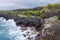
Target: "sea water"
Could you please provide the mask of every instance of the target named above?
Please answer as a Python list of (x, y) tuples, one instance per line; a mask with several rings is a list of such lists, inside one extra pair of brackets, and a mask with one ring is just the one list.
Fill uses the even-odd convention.
[[(37, 35), (32, 33), (33, 31), (31, 29), (25, 30), (24, 31), (21, 29), (21, 27), (19, 27), (16, 25), (16, 22), (13, 19), (6, 20), (5, 18), (2, 17), (0, 17), (0, 40), (35, 40), (35, 36)], [(27, 32), (29, 32), (27, 36)], [(30, 39), (28, 39), (28, 36)], [(23, 35), (23, 34), (25, 34)], [(23, 32), (22, 31), (23, 31)], [(25, 36), (24, 36), (25, 35)]]

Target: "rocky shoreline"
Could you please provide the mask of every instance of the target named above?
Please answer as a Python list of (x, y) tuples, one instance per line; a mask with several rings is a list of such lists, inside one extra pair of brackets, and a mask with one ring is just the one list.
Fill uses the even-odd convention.
[[(21, 26), (23, 31), (24, 30), (25, 30), (29, 27), (34, 31), (33, 34), (37, 34), (36, 38), (34, 39), (37, 40), (59, 40), (60, 38), (59, 39), (60, 35), (59, 37), (60, 33), (59, 34), (60, 31), (60, 21), (57, 19), (60, 17), (54, 16), (56, 17), (51, 17), (47, 19), (45, 19), (44, 18), (44, 23), (42, 22), (43, 20), (40, 19), (35, 17), (27, 18), (23, 18), (16, 15), (10, 15), (4, 14), (0, 14), (0, 17), (2, 17), (6, 18), (6, 20), (10, 19), (14, 19), (16, 23), (17, 26)], [(58, 34), (56, 34), (57, 32)], [(59, 31), (59, 32), (58, 33), (58, 31)], [(56, 38), (57, 37), (59, 38)]]
[(10, 19), (14, 19), (16, 23), (18, 26), (21, 25), (27, 27), (27, 26), (31, 27), (34, 26), (37, 31), (39, 31), (41, 27), (41, 23), (42, 25), (41, 20), (42, 19), (34, 17), (28, 18), (23, 18), (19, 16), (15, 15), (2, 14), (0, 14), (0, 17), (3, 17), (7, 19), (7, 20)]
[[(15, 21), (17, 26), (21, 26), (22, 30), (26, 30), (27, 29), (30, 27), (32, 30), (33, 32), (34, 30), (33, 34), (37, 34), (38, 37), (40, 35), (40, 32), (42, 28), (42, 24), (41, 19), (35, 17), (27, 18), (23, 18), (16, 15), (10, 15), (4, 14), (0, 14), (0, 17), (2, 17), (6, 18), (6, 20), (10, 19), (14, 19), (14, 21)], [(37, 38), (37, 37), (36, 36), (36, 38)], [(38, 39), (39, 39), (40, 38), (38, 38)]]

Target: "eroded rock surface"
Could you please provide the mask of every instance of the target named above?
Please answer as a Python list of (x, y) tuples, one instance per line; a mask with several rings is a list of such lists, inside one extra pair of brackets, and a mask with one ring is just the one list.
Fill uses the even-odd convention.
[(60, 21), (58, 20), (53, 20), (53, 21), (49, 19), (48, 21), (47, 19), (48, 22), (44, 24), (44, 27), (41, 32), (40, 36), (40, 40), (60, 40)]

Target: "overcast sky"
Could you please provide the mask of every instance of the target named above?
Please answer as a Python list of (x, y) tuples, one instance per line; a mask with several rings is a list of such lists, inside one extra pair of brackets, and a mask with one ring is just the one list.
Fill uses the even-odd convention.
[(9, 10), (13, 9), (26, 8), (31, 8), (39, 6), (45, 5), (49, 3), (60, 3), (60, 0), (0, 0), (0, 10)]

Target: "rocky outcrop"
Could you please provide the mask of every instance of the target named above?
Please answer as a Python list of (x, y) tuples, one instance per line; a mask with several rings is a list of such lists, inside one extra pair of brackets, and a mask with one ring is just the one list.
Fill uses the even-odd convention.
[(41, 32), (39, 37), (41, 37), (37, 39), (44, 40), (60, 40), (60, 21), (58, 20), (51, 20), (51, 18), (46, 20), (44, 21), (46, 21), (44, 25), (44, 27)]
[(35, 27), (38, 32), (41, 27), (41, 19), (37, 18), (28, 18), (21, 21), (19, 21), (15, 24), (20, 25), (24, 25), (25, 27), (28, 26), (32, 27), (33, 25)]
[(35, 27), (37, 31), (41, 28), (41, 19), (35, 17), (27, 18), (23, 18), (19, 16), (15, 15), (10, 15), (4, 14), (0, 14), (0, 17), (3, 17), (7, 19), (7, 20), (10, 19), (14, 19), (17, 25), (24, 25), (25, 27), (28, 26), (32, 27), (33, 25)]
[(60, 23), (54, 23), (51, 27), (43, 29), (45, 30), (43, 31), (42, 32), (42, 37), (41, 35), (42, 39), (43, 40), (60, 40)]

